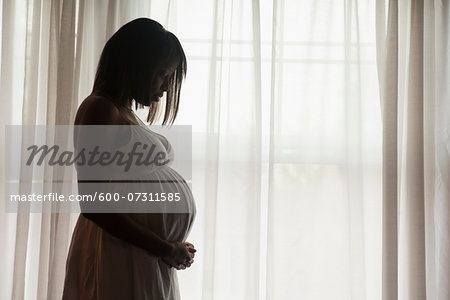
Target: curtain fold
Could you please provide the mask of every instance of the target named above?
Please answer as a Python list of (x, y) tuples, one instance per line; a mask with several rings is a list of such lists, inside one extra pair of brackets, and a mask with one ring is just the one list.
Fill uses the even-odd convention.
[(444, 82), (448, 82), (448, 56), (445, 52), (448, 46), (448, 3), (439, 1), (390, 1), (378, 1), (377, 12), (381, 18), (384, 14), (384, 6), (388, 8), (387, 29), (382, 21), (377, 24), (378, 38), (377, 43), (384, 53), (378, 58), (381, 92), (381, 100), (383, 125), (383, 299), (447, 299), (449, 295), (449, 220), (450, 216), (448, 187), (450, 182), (445, 177), (449, 170), (448, 133), (449, 109), (445, 110), (448, 102), (447, 88)]
[[(427, 228), (427, 236), (434, 242), (427, 244), (426, 252), (431, 254), (427, 257), (427, 274), (431, 275), (427, 283), (427, 296), (445, 299), (450, 297), (450, 254), (450, 135), (450, 92), (449, 87), (450, 59), (448, 53), (450, 41), (450, 6), (448, 1), (435, 1), (433, 5), (426, 2), (426, 8), (428, 12), (428, 20), (431, 24), (430, 16), (434, 16), (434, 27), (428, 26), (435, 30), (430, 32), (431, 39), (436, 43), (429, 48), (424, 48), (431, 54), (427, 61), (434, 61), (435, 71), (434, 77), (436, 82), (429, 82), (428, 89), (432, 91), (429, 95), (434, 96), (427, 108), (427, 120), (435, 122), (430, 127), (435, 130), (430, 134), (434, 135), (435, 143), (435, 150), (433, 159), (429, 164), (435, 167), (431, 170), (435, 177), (431, 188), (435, 195), (429, 195), (429, 201), (425, 204), (428, 211)], [(434, 115), (430, 116), (433, 111)]]
[[(380, 47), (385, 45), (386, 49), (379, 57), (379, 69), (380, 87), (382, 87), (381, 96), (381, 102), (383, 125), (383, 232), (383, 248), (382, 291), (383, 299), (394, 299), (398, 292), (397, 286), (398, 280), (398, 258), (397, 254), (398, 250), (398, 240), (397, 215), (398, 217), (397, 190), (397, 155), (398, 151), (397, 136), (398, 76), (398, 3), (395, 1), (389, 1), (389, 5), (387, 25), (387, 34), (381, 36), (381, 41), (377, 41)], [(384, 2), (378, 0), (383, 4), (376, 8), (384, 10)], [(384, 25), (384, 18), (379, 24)], [(386, 43), (383, 42), (386, 36)]]
[[(10, 15), (15, 24), (2, 23), (2, 33), (12, 32), (10, 37), (2, 35), (2, 104), (11, 107), (2, 118), (2, 124), (14, 124), (33, 125), (42, 124), (51, 125), (72, 123), (78, 102), (77, 96), (72, 95), (74, 82), (73, 73), (74, 64), (75, 22), (75, 1), (54, 1), (50, 2), (32, 1), (3, 1), (2, 18), (8, 20)], [(65, 270), (65, 263), (70, 235), (76, 216), (68, 214), (3, 214), (1, 219), (4, 229), (9, 231), (13, 234), (2, 234), (2, 245), (8, 245), (7, 254), (1, 256), (2, 264), (7, 266), (3, 274), (1, 297), (5, 299), (57, 299), (61, 296)], [(17, 191), (22, 194), (53, 191), (45, 184), (36, 189), (36, 185), (25, 180), (31, 178), (31, 174), (24, 174), (20, 177), (24, 180)], [(1, 139), (4, 143), (3, 130)]]

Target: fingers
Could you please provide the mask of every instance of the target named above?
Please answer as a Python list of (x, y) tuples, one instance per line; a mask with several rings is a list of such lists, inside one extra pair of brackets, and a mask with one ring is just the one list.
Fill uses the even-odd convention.
[(197, 251), (192, 243), (186, 242), (175, 242), (177, 245), (178, 252), (174, 252), (169, 256), (165, 257), (163, 260), (170, 268), (173, 267), (178, 270), (183, 270), (191, 266), (194, 261), (194, 256)]
[(187, 245), (190, 258), (188, 262), (186, 262), (190, 265), (189, 266), (193, 263), (194, 260), (193, 260), (195, 256), (195, 254), (197, 251), (194, 247), (194, 245), (193, 244), (189, 242), (185, 242), (186, 246)]
[(194, 261), (192, 258), (190, 259), (185, 262), (175, 266), (171, 266), (177, 269), (178, 270), (183, 270), (190, 267)]
[(161, 260), (168, 265), (170, 269), (172, 267), (178, 270), (183, 270), (190, 267), (194, 261), (192, 258), (190, 259), (185, 261), (185, 262), (177, 264), (172, 264), (167, 261), (164, 259)]
[(185, 244), (187, 247), (190, 258), (193, 259), (195, 255), (195, 254), (197, 251), (194, 247), (194, 245), (188, 242), (185, 242)]
[(192, 243), (186, 242), (185, 241), (185, 245), (187, 246), (189, 252), (195, 252), (197, 251)]
[(190, 267), (192, 264), (193, 263), (188, 262), (184, 264), (181, 264), (175, 268), (178, 270), (183, 270)]
[(165, 264), (169, 266), (169, 268), (175, 267), (173, 265), (163, 258), (162, 259), (162, 260)]

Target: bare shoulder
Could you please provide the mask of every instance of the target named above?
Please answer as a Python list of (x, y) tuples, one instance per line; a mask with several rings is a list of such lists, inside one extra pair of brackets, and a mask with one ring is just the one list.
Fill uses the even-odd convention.
[(96, 95), (90, 95), (82, 102), (77, 111), (75, 121), (75, 125), (119, 125), (123, 124), (120, 110), (117, 107), (112, 101), (104, 97)]

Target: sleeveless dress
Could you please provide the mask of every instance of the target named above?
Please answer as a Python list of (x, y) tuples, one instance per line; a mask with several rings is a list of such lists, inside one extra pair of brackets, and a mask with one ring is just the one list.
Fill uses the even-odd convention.
[[(145, 300), (180, 300), (176, 270), (168, 266), (159, 258), (150, 255), (147, 251), (115, 237), (104, 231), (94, 223), (80, 214), (74, 230), (66, 264), (66, 274), (62, 300), (92, 300), (130, 300), (134, 299)], [(161, 238), (170, 241), (185, 241), (190, 231), (196, 212), (195, 203), (190, 188), (181, 175), (171, 168), (170, 163), (159, 167), (140, 168), (136, 171), (142, 180), (159, 178), (171, 184), (160, 184), (157, 191), (149, 190), (147, 182), (138, 183), (140, 191), (149, 193), (154, 192), (179, 193), (184, 200), (183, 213), (133, 213), (129, 214), (135, 221), (146, 226)], [(134, 142), (143, 142), (156, 145), (158, 152), (164, 151), (172, 162), (174, 155), (171, 145), (166, 138), (149, 130), (146, 126), (135, 125), (131, 127), (131, 137), (128, 143), (122, 147), (128, 150)], [(125, 184), (116, 184), (111, 192), (129, 193)], [(123, 177), (123, 172), (117, 171), (116, 178)]]

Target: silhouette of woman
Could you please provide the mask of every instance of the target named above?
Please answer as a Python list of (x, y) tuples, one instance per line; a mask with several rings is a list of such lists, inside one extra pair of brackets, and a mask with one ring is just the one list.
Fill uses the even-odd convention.
[[(179, 192), (188, 208), (184, 213), (107, 213), (87, 212), (82, 210), (74, 230), (67, 260), (63, 299), (118, 299), (122, 300), (141, 299), (180, 299), (176, 270), (185, 269), (192, 264), (196, 250), (192, 244), (186, 241), (195, 216), (195, 204), (190, 189), (182, 177), (167, 164), (157, 167), (140, 168), (138, 173), (141, 179), (156, 178), (170, 179), (170, 189)], [(173, 124), (177, 114), (181, 84), (186, 72), (186, 58), (179, 40), (157, 22), (146, 18), (140, 18), (132, 21), (121, 27), (107, 42), (100, 57), (92, 93), (80, 105), (75, 120), (75, 125), (135, 125), (118, 127), (126, 129), (128, 142), (120, 145), (121, 149), (126, 149), (130, 143), (137, 141), (159, 145), (159, 150), (172, 157), (172, 148), (166, 138), (149, 130), (132, 111), (132, 105), (149, 107), (147, 121), (151, 123), (157, 120), (161, 107), (160, 98), (166, 93), (163, 124)], [(116, 145), (118, 139), (124, 136), (119, 134), (106, 134), (96, 137), (99, 145), (107, 144)], [(81, 134), (75, 130), (75, 148)], [(148, 192), (149, 186), (143, 183), (140, 187)], [(80, 171), (77, 167), (80, 190)], [(121, 178), (119, 170), (115, 178)]]

